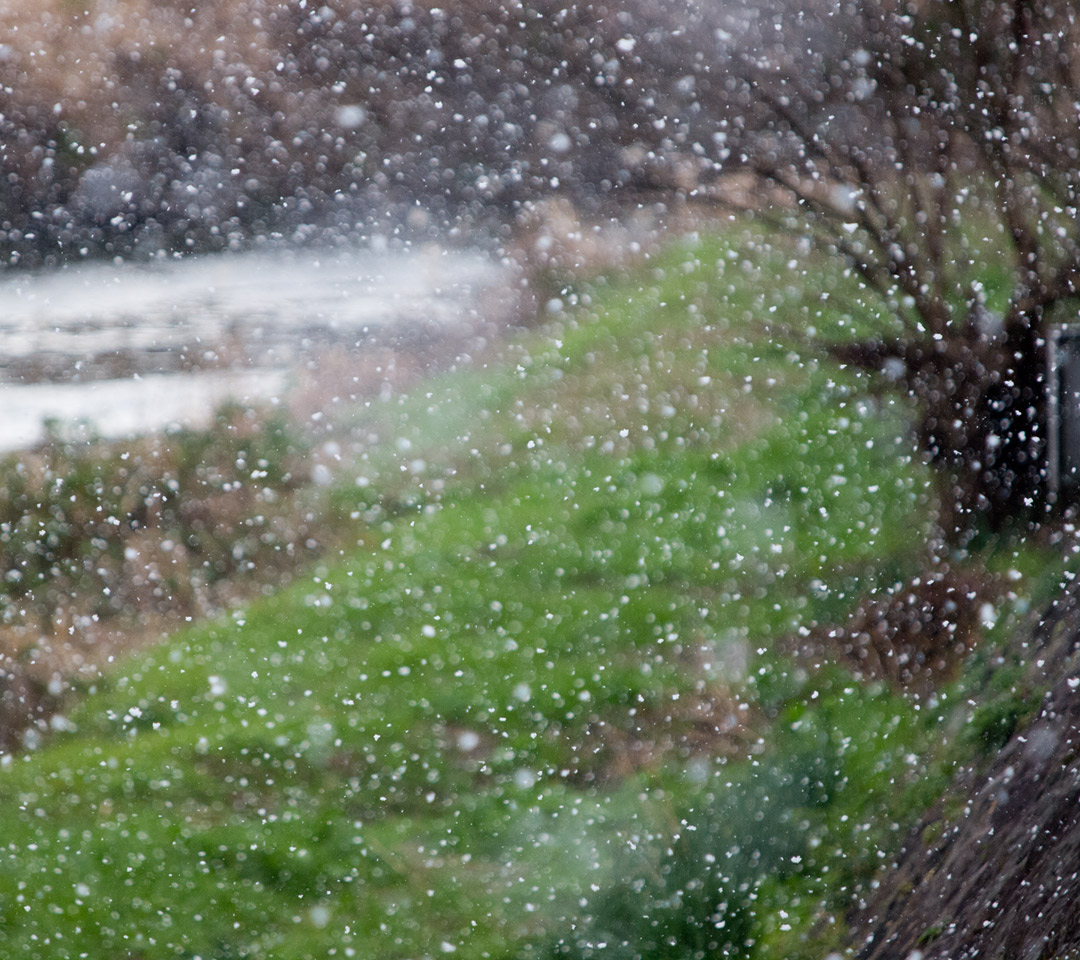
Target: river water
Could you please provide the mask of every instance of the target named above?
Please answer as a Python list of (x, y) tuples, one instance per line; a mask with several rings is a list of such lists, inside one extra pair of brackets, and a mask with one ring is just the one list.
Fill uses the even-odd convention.
[(0, 450), (26, 449), (42, 438), (49, 420), (101, 436), (118, 437), (182, 424), (199, 425), (226, 399), (252, 403), (278, 402), (287, 394), (302, 366), (325, 349), (362, 351), (372, 336), (403, 328), (437, 337), (449, 327), (474, 322), (481, 304), (509, 285), (509, 271), (479, 253), (429, 248), (402, 251), (311, 249), (244, 252), (141, 263), (86, 263), (52, 271), (0, 274)]

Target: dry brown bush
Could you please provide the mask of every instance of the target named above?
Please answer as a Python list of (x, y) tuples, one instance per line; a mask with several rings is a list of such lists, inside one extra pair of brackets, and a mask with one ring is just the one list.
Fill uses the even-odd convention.
[(726, 99), (715, 34), (699, 7), (648, 3), (570, 6), (550, 0), (518, 4), (489, 0), (381, 3), (338, 0), (307, 7), (267, 0), (226, 0), (214, 5), (105, 0), (85, 9), (66, 0), (0, 0), (0, 21), (8, 25), (0, 65), (0, 161), (7, 179), (0, 183), (0, 248), (34, 260), (66, 252), (212, 248), (255, 234), (305, 232), (312, 222), (347, 234), (361, 218), (385, 216), (401, 226), (418, 200), (431, 211), (424, 224), (433, 231), (490, 219), (512, 220), (535, 200), (562, 193), (593, 209), (622, 194), (686, 195), (715, 174)]
[(800, 658), (809, 663), (837, 662), (849, 669), (859, 680), (885, 682), (895, 689), (925, 692), (956, 678), (967, 654), (976, 646), (983, 633), (982, 607), (1000, 593), (1000, 585), (989, 575), (945, 568), (916, 577), (883, 594), (863, 600), (845, 624), (816, 628), (808, 638), (796, 644)]

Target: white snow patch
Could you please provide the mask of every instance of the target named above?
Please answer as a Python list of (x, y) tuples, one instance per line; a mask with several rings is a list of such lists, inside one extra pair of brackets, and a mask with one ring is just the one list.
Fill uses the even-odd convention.
[(480, 737), (476, 732), (469, 730), (465, 730), (458, 734), (457, 741), (458, 748), (464, 752), (470, 752), (476, 749), (480, 743)]
[(367, 116), (367, 112), (362, 106), (355, 104), (342, 104), (337, 107), (335, 111), (335, 120), (338, 126), (344, 129), (356, 129), (363, 125)]
[(664, 479), (657, 474), (651, 472), (643, 474), (639, 481), (641, 490), (645, 495), (658, 495), (663, 491), (665, 484)]
[(569, 135), (564, 132), (560, 132), (553, 135), (548, 142), (549, 149), (556, 153), (561, 154), (569, 152), (572, 147), (572, 141)]

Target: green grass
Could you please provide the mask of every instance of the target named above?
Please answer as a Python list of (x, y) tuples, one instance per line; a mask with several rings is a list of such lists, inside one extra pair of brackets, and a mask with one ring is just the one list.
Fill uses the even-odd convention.
[(855, 684), (838, 669), (810, 675), (776, 651), (803, 627), (841, 620), (860, 597), (919, 572), (934, 518), (930, 478), (913, 448), (904, 402), (876, 392), (813, 348), (805, 327), (842, 329), (854, 320), (819, 297), (845, 280), (795, 274), (781, 255), (741, 238), (687, 241), (645, 272), (578, 289), (578, 305), (505, 347), (485, 365), (436, 379), (414, 393), (357, 413), (370, 446), (333, 505), (356, 529), (356, 545), (286, 591), (221, 621), (189, 629), (111, 671), (36, 749), (6, 760), (0, 773), (0, 952), (9, 957), (258, 957), (799, 956), (838, 939), (848, 898), (901, 835), (898, 817), (922, 808), (948, 771), (935, 769), (948, 709)]

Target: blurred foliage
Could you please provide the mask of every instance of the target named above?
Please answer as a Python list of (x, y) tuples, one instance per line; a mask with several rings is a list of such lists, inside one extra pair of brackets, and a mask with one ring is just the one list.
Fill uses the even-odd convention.
[(305, 239), (320, 231), (339, 239), (366, 230), (468, 230), (474, 222), (511, 221), (548, 196), (569, 196), (594, 211), (616, 195), (690, 190), (716, 177), (730, 110), (716, 62), (723, 62), (737, 16), (706, 7), (670, 8), (640, 0), (607, 9), (542, 0), (510, 4), (494, 0), (455, 0), (449, 4), (369, 2), (283, 4), (260, 0), (226, 0), (211, 7), (123, 0), (103, 12), (58, 0), (9, 4), (8, 17), (21, 42), (4, 46), (0, 74), (0, 261), (31, 263), (66, 255), (156, 253), (160, 250), (220, 249), (256, 239)]

